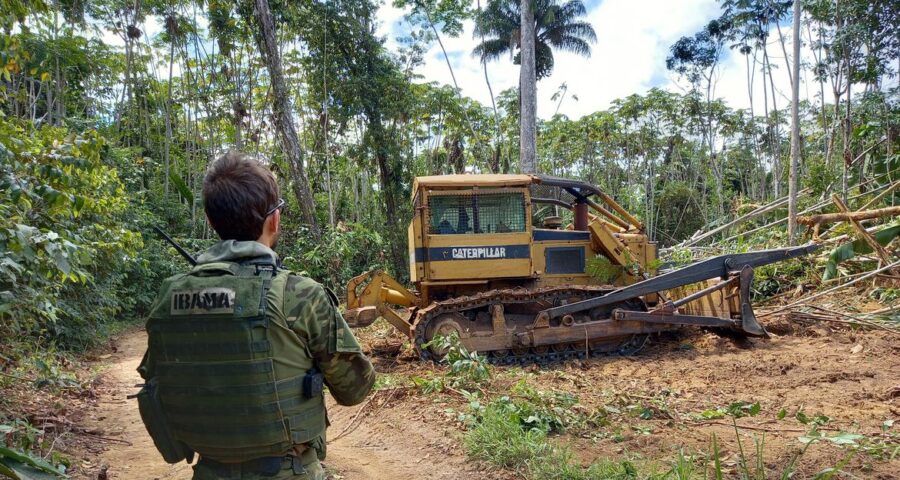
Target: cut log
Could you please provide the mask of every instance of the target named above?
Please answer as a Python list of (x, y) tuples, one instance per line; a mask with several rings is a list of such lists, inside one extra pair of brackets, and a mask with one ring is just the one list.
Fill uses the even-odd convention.
[(821, 225), (850, 220), (862, 220), (900, 215), (900, 206), (893, 206), (879, 209), (846, 213), (836, 213), (805, 216), (798, 218), (799, 223), (810, 226)]

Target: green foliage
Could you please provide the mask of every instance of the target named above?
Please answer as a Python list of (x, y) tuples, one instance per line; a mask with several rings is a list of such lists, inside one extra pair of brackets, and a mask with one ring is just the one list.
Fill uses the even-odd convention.
[(463, 442), (470, 456), (497, 466), (515, 471), (524, 478), (531, 479), (583, 480), (594, 479), (639, 479), (635, 466), (629, 462), (619, 462), (600, 461), (585, 467), (581, 466), (569, 448), (552, 444), (548, 438), (548, 429), (540, 424), (531, 422), (520, 409), (506, 399), (501, 399), (483, 408), (474, 427), (467, 432)]
[(822, 157), (815, 157), (806, 162), (807, 173), (801, 179), (802, 183), (802, 187), (810, 188), (812, 194), (815, 198), (819, 198), (825, 195), (828, 190), (838, 182), (840, 178), (839, 173), (833, 166), (828, 164)]
[(618, 278), (624, 274), (623, 266), (613, 265), (607, 257), (603, 255), (598, 255), (587, 260), (585, 270), (588, 275), (604, 284), (613, 284)]
[(489, 379), (491, 375), (491, 368), (485, 357), (479, 355), (475, 352), (469, 352), (461, 343), (457, 333), (454, 332), (447, 336), (437, 335), (422, 348), (430, 348), (438, 352), (445, 352), (442, 360), (451, 366), (446, 374), (428, 379), (417, 377), (413, 378), (414, 384), (426, 394), (443, 390), (445, 386), (453, 388), (469, 389), (469, 390), (477, 388), (479, 384)]
[(662, 191), (655, 198), (656, 203), (655, 207), (658, 212), (657, 231), (664, 244), (673, 244), (684, 239), (688, 238), (704, 226), (704, 220), (697, 197), (697, 192), (688, 185), (681, 182), (670, 182), (665, 184)]
[(726, 407), (720, 407), (713, 409), (707, 409), (693, 416), (700, 419), (718, 419), (727, 417), (740, 418), (744, 416), (755, 416), (759, 414), (761, 407), (759, 403), (735, 402)]
[[(800, 416), (802, 412), (798, 412), (797, 419), (801, 423), (808, 426), (809, 430), (805, 435), (798, 437), (798, 441), (804, 445), (804, 450), (816, 443), (827, 443), (848, 450), (848, 455), (843, 464), (858, 453), (862, 453), (876, 459), (890, 461), (900, 455), (900, 434), (892, 430), (894, 420), (888, 420), (883, 422), (880, 435), (869, 436), (858, 433), (839, 431), (832, 434), (821, 431), (820, 427), (825, 425), (831, 420), (823, 414), (810, 419), (804, 415)], [(829, 478), (840, 469), (841, 466), (823, 470), (820, 478)]]
[(891, 304), (895, 302), (900, 299), (900, 288), (892, 288), (880, 287), (875, 289), (870, 292), (870, 297), (879, 301), (886, 304)]
[(61, 469), (58, 469), (51, 464), (38, 457), (33, 456), (29, 454), (4, 447), (0, 447), (0, 473), (14, 480), (40, 480), (62, 478), (68, 478)]
[(5, 475), (14, 480), (39, 480), (59, 478), (66, 478), (65, 473), (70, 461), (55, 452), (47, 455), (52, 462), (44, 459), (41, 453), (50, 449), (49, 441), (45, 436), (45, 432), (22, 420), (0, 421), (0, 434), (6, 439), (5, 446), (0, 446), (0, 474)]
[(753, 300), (758, 301), (778, 294), (795, 287), (806, 280), (810, 275), (814, 275), (814, 266), (802, 259), (797, 259), (779, 262), (754, 268), (754, 280), (751, 288)]
[(494, 465), (515, 470), (523, 474), (527, 467), (527, 461), (530, 459), (546, 457), (551, 448), (547, 441), (547, 432), (539, 428), (523, 428), (523, 420), (515, 410), (510, 410), (507, 403), (492, 404), (483, 410), (474, 428), (467, 432), (464, 441), (468, 454), (474, 458), (488, 462)]
[(0, 328), (7, 339), (24, 335), (68, 345), (88, 345), (97, 337), (97, 329), (135, 306), (133, 299), (124, 294), (128, 272), (137, 262), (138, 249), (143, 245), (140, 234), (123, 227), (129, 204), (127, 195), (113, 168), (105, 162), (105, 141), (96, 131), (77, 134), (51, 127), (36, 128), (10, 121), (0, 123), (0, 232), (0, 317), (5, 318)]
[(317, 241), (303, 228), (291, 235), (293, 242), (281, 249), (285, 266), (322, 282), (336, 291), (342, 291), (349, 280), (362, 272), (377, 269), (386, 269), (388, 263), (385, 239), (377, 232), (369, 229), (361, 224), (348, 224), (324, 230), (321, 240)]
[(563, 424), (564, 410), (570, 410), (575, 404), (574, 398), (567, 394), (539, 392), (530, 387), (523, 380), (514, 387), (515, 400), (505, 395), (483, 406), (478, 401), (470, 404), (475, 413), (464, 439), (464, 444), (469, 456), (515, 472), (522, 478), (528, 479), (585, 480), (618, 479), (688, 479), (693, 478), (694, 470), (690, 460), (681, 455), (668, 472), (658, 473), (654, 471), (640, 472), (637, 466), (629, 461), (613, 461), (601, 459), (584, 466), (569, 448), (554, 443), (549, 436), (554, 431), (558, 431)]
[[(873, 248), (863, 239), (858, 239), (852, 242), (844, 244), (834, 249), (829, 256), (823, 277), (824, 281), (838, 276), (838, 267), (840, 263), (861, 254), (873, 253)], [(900, 235), (900, 225), (895, 225), (880, 230), (872, 235), (877, 242), (883, 246), (887, 245)]]
[(428, 29), (432, 23), (443, 32), (453, 37), (457, 37), (462, 33), (463, 27), (462, 22), (470, 17), (472, 13), (471, 2), (456, 0), (394, 0), (393, 5), (397, 8), (412, 8), (409, 16), (412, 23), (423, 23)]
[(605, 424), (606, 411), (602, 409), (592, 415), (585, 415), (581, 410), (574, 408), (578, 403), (578, 399), (570, 392), (546, 391), (536, 389), (525, 380), (521, 380), (512, 387), (511, 392), (516, 397), (502, 397), (498, 402), (507, 404), (507, 408), (516, 412), (523, 422), (523, 427), (540, 428), (550, 433), (557, 433), (566, 431), (570, 429), (585, 430)]
[[(819, 479), (833, 478), (857, 453), (862, 452), (882, 460), (894, 458), (900, 451), (900, 436), (890, 432), (894, 421), (886, 421), (882, 427), (883, 435), (870, 438), (860, 434), (840, 431), (834, 434), (825, 433), (820, 429), (832, 420), (824, 415), (809, 416), (801, 409), (795, 412), (794, 418), (808, 429), (806, 433), (798, 438), (803, 447), (795, 452), (787, 463), (780, 466), (781, 470), (776, 477), (785, 480), (793, 478), (799, 462), (812, 444), (824, 442), (849, 450), (847, 454), (836, 466), (826, 468), (817, 473), (814, 478)], [(706, 419), (727, 417), (731, 418), (738, 447), (737, 458), (738, 478), (745, 480), (766, 480), (773, 477), (771, 472), (767, 472), (767, 466), (771, 466), (771, 462), (766, 459), (765, 436), (752, 436), (755, 448), (752, 459), (744, 449), (740, 429), (736, 420), (743, 417), (758, 415), (761, 411), (760, 403), (736, 402), (726, 407), (705, 411), (698, 417)], [(711, 438), (712, 472), (715, 479), (727, 478), (721, 458), (721, 452), (717, 435), (713, 434)], [(780, 421), (787, 418), (787, 410), (781, 409), (775, 417)]]
[[(536, 81), (549, 76), (553, 69), (554, 61), (553, 50), (562, 50), (589, 57), (591, 52), (590, 44), (596, 42), (596, 34), (590, 23), (582, 20), (588, 11), (580, 0), (538, 0), (534, 2), (535, 36), (535, 67)], [(521, 3), (517, 0), (491, 0), (476, 19), (474, 33), (485, 39), (474, 49), (473, 54), (485, 61), (496, 60), (509, 53), (515, 64), (519, 64), (518, 42), (517, 38), (521, 19), (520, 9)]]

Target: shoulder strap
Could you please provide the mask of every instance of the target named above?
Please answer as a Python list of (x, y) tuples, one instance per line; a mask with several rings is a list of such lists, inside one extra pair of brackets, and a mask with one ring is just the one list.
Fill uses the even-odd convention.
[(255, 273), (258, 277), (262, 278), (263, 282), (260, 303), (260, 313), (265, 315), (267, 310), (267, 301), (268, 293), (271, 287), (272, 281), (277, 273), (275, 266), (270, 264), (254, 264)]

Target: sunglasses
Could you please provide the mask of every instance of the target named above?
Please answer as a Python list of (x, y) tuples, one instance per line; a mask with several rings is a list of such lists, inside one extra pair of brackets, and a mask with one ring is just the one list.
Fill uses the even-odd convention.
[(275, 211), (284, 209), (286, 205), (286, 203), (284, 199), (279, 198), (279, 200), (277, 204), (266, 212), (265, 217), (272, 215)]

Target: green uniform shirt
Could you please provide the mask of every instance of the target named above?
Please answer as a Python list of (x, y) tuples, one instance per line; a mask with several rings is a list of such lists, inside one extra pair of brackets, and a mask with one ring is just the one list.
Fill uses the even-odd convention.
[[(272, 321), (270, 329), (278, 330), (269, 336), (274, 351), (281, 352), (273, 361), (276, 371), (308, 364), (311, 357), (322, 373), (327, 387), (337, 402), (342, 405), (354, 405), (360, 403), (370, 391), (374, 383), (375, 375), (373, 367), (361, 350), (359, 344), (337, 308), (337, 298), (318, 283), (306, 277), (291, 274), (277, 276), (273, 282), (267, 298), (267, 313)], [(275, 263), (278, 256), (269, 248), (254, 241), (242, 241), (227, 240), (218, 243), (198, 257), (198, 264), (217, 262), (232, 262)], [(154, 359), (148, 350), (138, 370), (145, 380), (154, 376)]]

